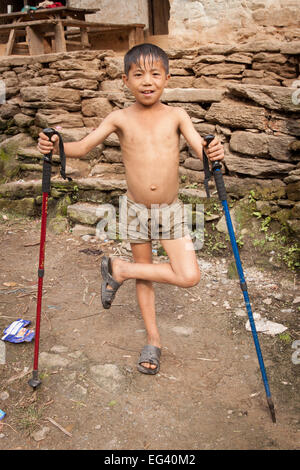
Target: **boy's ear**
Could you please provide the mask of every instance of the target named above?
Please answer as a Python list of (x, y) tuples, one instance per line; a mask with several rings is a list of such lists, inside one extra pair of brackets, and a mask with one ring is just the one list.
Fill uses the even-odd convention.
[(127, 87), (128, 85), (127, 86), (128, 78), (126, 74), (122, 74), (122, 78), (123, 82)]

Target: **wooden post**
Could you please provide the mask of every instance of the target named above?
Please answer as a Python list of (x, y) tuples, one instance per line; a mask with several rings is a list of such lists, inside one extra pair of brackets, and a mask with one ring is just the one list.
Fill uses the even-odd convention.
[(29, 50), (29, 54), (31, 55), (35, 55), (44, 54), (44, 51), (43, 36), (41, 32), (38, 27), (34, 27), (26, 26), (26, 39), (28, 44)]
[(64, 29), (64, 28), (61, 21), (57, 21), (59, 22), (55, 25), (55, 46), (56, 52), (65, 52), (67, 51), (65, 38)]

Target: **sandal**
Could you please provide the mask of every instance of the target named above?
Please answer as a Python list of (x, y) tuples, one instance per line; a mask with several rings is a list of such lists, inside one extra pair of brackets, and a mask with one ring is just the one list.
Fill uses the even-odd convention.
[[(108, 256), (104, 256), (101, 261), (101, 272), (103, 280), (101, 286), (101, 296), (102, 304), (105, 309), (109, 309), (113, 301), (117, 291), (122, 284), (116, 281), (112, 276), (112, 269), (111, 260)], [(108, 289), (107, 286), (111, 286), (111, 289)]]
[[(140, 356), (137, 368), (141, 373), (147, 374), (154, 375), (158, 373), (160, 369), (160, 363), (161, 349), (155, 346), (151, 345), (146, 345), (143, 349)], [(148, 363), (156, 365), (155, 369), (148, 367), (143, 366), (142, 363)]]

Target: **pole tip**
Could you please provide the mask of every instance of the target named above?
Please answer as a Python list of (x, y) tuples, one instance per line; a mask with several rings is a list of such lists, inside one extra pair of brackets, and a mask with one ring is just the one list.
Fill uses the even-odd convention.
[(274, 423), (276, 423), (276, 418), (274, 405), (272, 399), (269, 397), (267, 397), (267, 400), (271, 415), (272, 421)]
[(31, 379), (28, 382), (28, 383), (34, 390), (38, 388), (41, 384), (42, 383), (40, 379), (38, 377), (37, 371), (33, 371), (33, 375)]

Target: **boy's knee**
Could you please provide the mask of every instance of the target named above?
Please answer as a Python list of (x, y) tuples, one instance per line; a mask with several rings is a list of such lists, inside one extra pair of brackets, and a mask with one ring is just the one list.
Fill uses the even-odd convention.
[(201, 276), (200, 270), (195, 270), (189, 272), (184, 275), (181, 281), (182, 284), (180, 285), (183, 287), (191, 287), (195, 286), (199, 283)]

